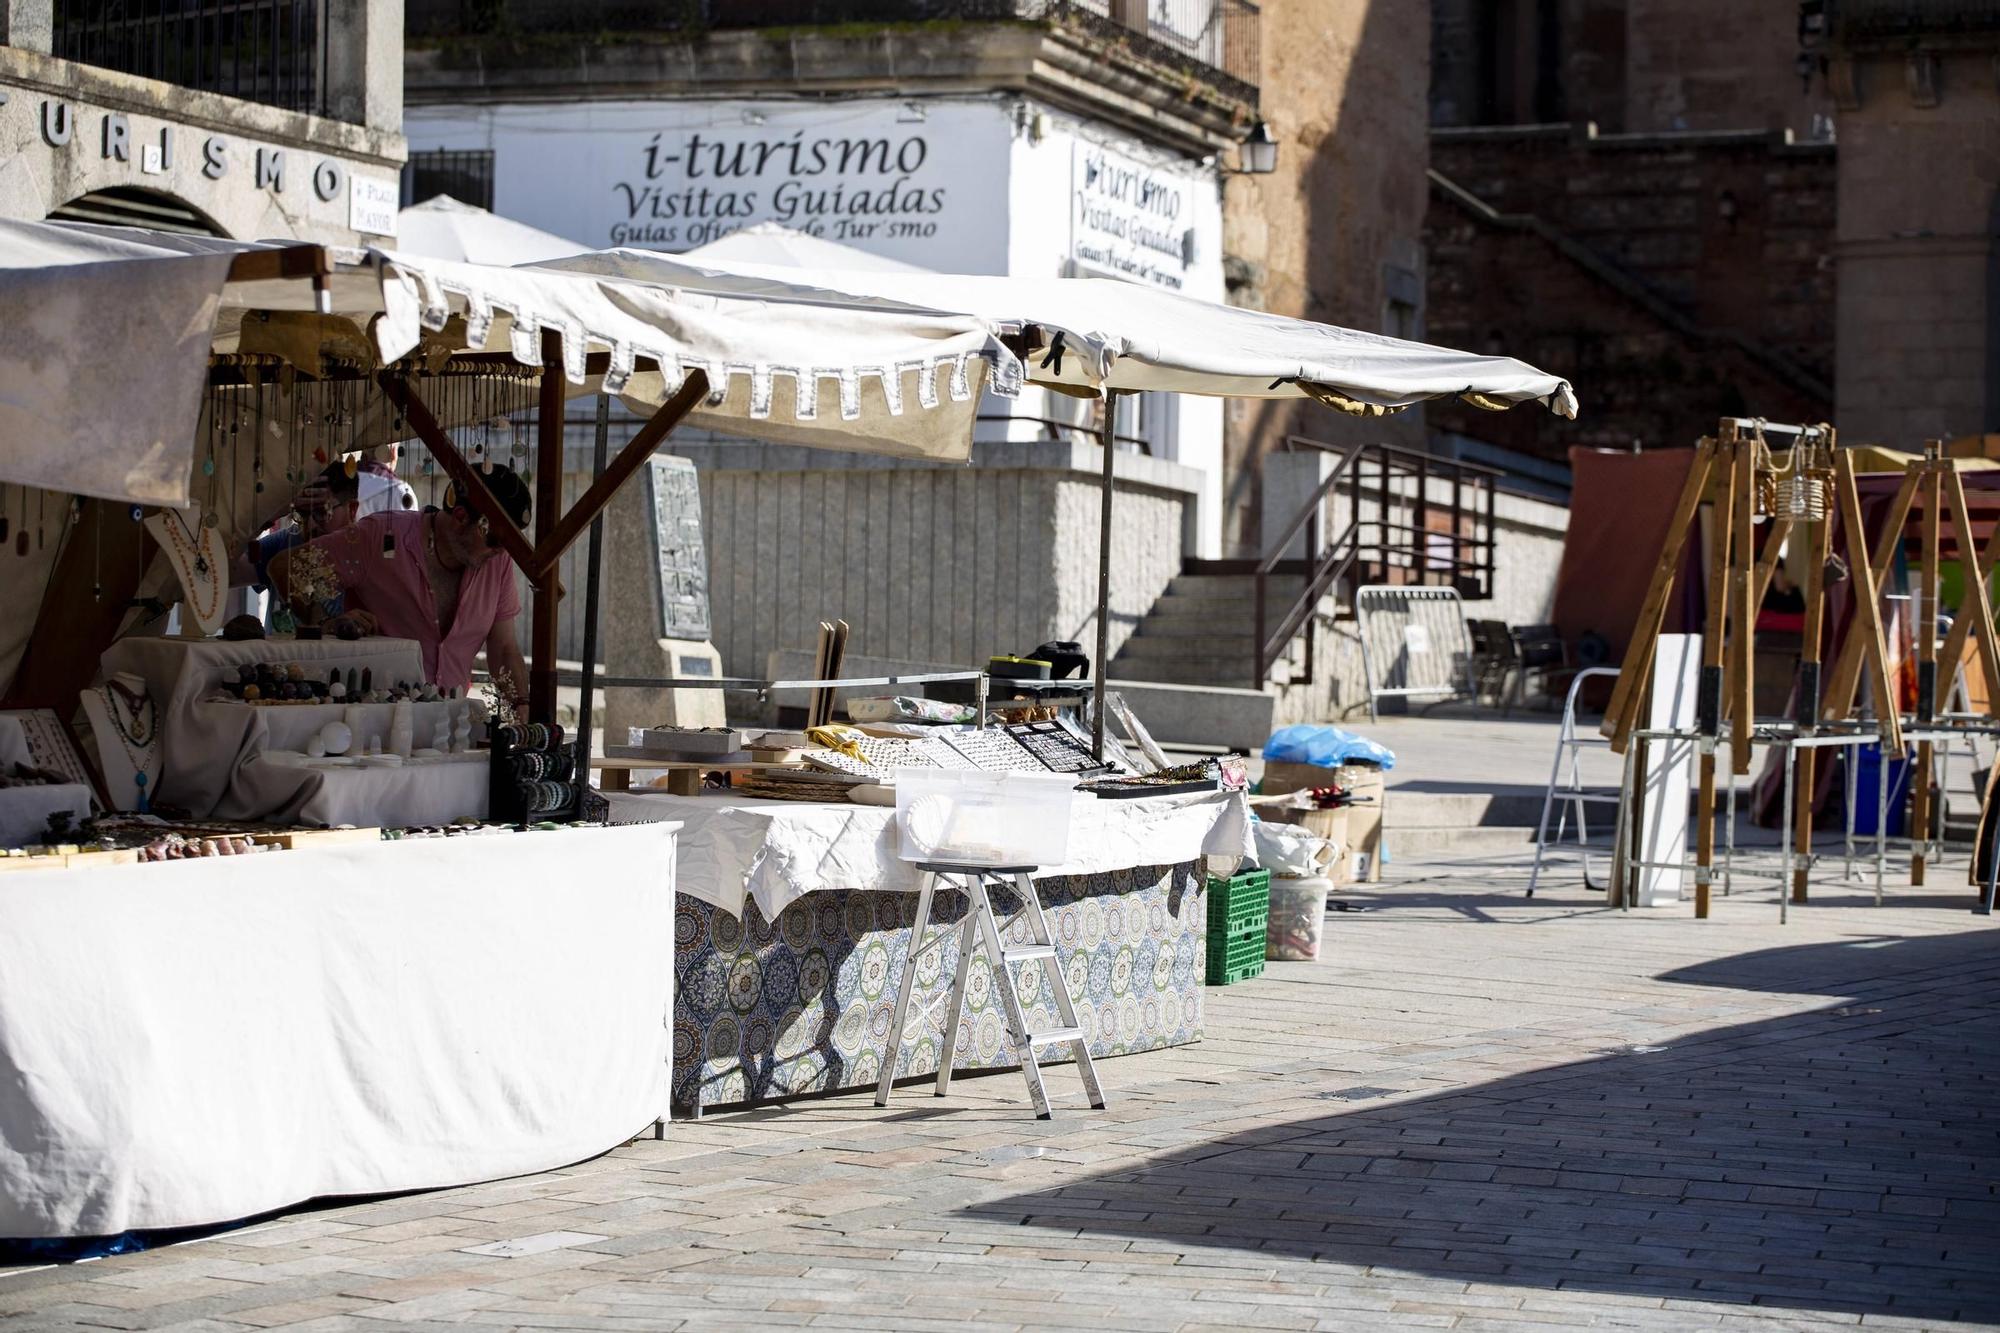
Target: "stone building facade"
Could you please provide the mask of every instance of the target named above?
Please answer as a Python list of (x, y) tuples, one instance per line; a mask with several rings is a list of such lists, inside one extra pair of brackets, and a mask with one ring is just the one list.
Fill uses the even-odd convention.
[(1432, 405), (1431, 425), (1560, 463), (1572, 447), (1683, 447), (1725, 413), (1818, 421), (1832, 412), (1834, 273), (1829, 246), (1835, 215), (1834, 146), (1797, 143), (1766, 132), (1606, 136), (1553, 127), (1436, 130), (1432, 136), (1433, 183), (1428, 231), (1431, 335), (1445, 344), (1518, 354), (1538, 365), (1560, 367), (1588, 391), (1586, 409), (1575, 422), (1528, 413), (1488, 414), (1453, 404)]
[(1569, 448), (1685, 446), (1726, 413), (1818, 421), (1834, 417), (1839, 156), (1830, 131), (1831, 99), (1816, 56), (1801, 47), (1801, 6), (1710, 0), (1434, 0), (1430, 208), (1426, 227), (1431, 335), (1476, 350), (1507, 350), (1572, 374), (1585, 391), (1586, 409), (1576, 423), (1434, 405), (1429, 419), (1434, 430), (1561, 464)]
[(1512, 125), (1565, 122), (1594, 123), (1603, 134), (1760, 130), (1789, 131), (1798, 139), (1824, 137), (1833, 102), (1812, 61), (1800, 62), (1801, 7), (1786, 0), (1432, 0), (1433, 72), (1430, 88), (1431, 123), (1441, 126)]
[[(1409, 338), (1427, 337), (1422, 227), (1427, 206), (1425, 92), (1431, 41), (1420, 8), (1391, 0), (1341, 0), (1337, 3), (1265, 4), (1256, 55), (1261, 114), (1281, 143), (1275, 172), (1263, 176), (1231, 175), (1225, 181), (1224, 221), (1232, 302), (1273, 312)], [(1316, 405), (1297, 401), (1229, 403), (1225, 547), (1233, 554), (1261, 554), (1261, 462), (1295, 434), (1340, 445), (1364, 440), (1422, 447), (1425, 423), (1417, 411), (1362, 421), (1341, 418)]]
[(1990, 4), (1926, 3), (1921, 0), (1845, 0), (1828, 8), (1825, 38), (1813, 46), (1837, 102), (1841, 188), (1836, 242), (1839, 261), (1838, 352), (1838, 418), (1845, 436), (1915, 447), (1926, 439), (2000, 432), (2000, 62), (2000, 9)]
[(399, 0), (260, 0), (213, 14), (192, 10), (140, 18), (112, 5), (65, 5), (55, 0), (0, 0), (0, 217), (38, 221), (49, 217), (156, 227), (246, 239), (285, 238), (349, 245), (377, 243), (394, 233), (398, 177), (406, 155), (401, 128), (402, 5)]

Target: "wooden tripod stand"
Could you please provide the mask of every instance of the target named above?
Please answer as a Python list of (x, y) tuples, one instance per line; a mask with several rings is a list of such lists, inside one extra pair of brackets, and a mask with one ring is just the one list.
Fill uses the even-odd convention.
[[(1915, 593), (1913, 635), (1917, 665), (1917, 689), (1913, 723), (1919, 734), (1911, 814), (1911, 885), (1923, 886), (1930, 841), (1930, 776), (1934, 756), (1933, 742), (1922, 735), (1945, 709), (1969, 641), (1977, 644), (1988, 701), (2000, 700), (2000, 649), (1996, 649), (1994, 608), (1989, 592), (1992, 573), (2000, 557), (2000, 525), (1979, 549), (1957, 461), (1945, 456), (1942, 441), (1927, 441), (1923, 457), (1909, 462), (1876, 545), (1871, 584), (1856, 583), (1857, 607), (1876, 607), (1883, 581), (1901, 543), (1910, 508), (1922, 497), (1920, 558), (1911, 573)], [(1962, 595), (1941, 650), (1934, 630), (1940, 608), (1941, 527), (1948, 505), (1959, 558), (1966, 570)], [(1828, 718), (1843, 716), (1852, 706), (1863, 647), (1851, 634), (1836, 664), (1825, 701)], [(1877, 713), (1896, 714), (1897, 705), (1884, 706), (1878, 691)], [(1894, 749), (1902, 749), (1899, 728)]]
[[(1801, 529), (1811, 542), (1796, 718), (1800, 735), (1813, 734), (1823, 717), (1847, 717), (1862, 664), (1868, 666), (1885, 745), (1899, 751), (1902, 745), (1877, 597), (1858, 595), (1856, 631), (1847, 640), (1856, 653), (1838, 712), (1824, 708), (1838, 696), (1821, 690), (1820, 643), (1825, 623), (1825, 568), (1831, 554), (1832, 514), (1837, 507), (1857, 588), (1878, 589), (1880, 560), (1869, 559), (1851, 459), (1837, 448), (1829, 426), (1784, 426), (1726, 417), (1714, 436), (1702, 439), (1673, 511), (1668, 537), (1653, 575), (1601, 728), (1615, 753), (1625, 753), (1650, 686), (1654, 655), (1677, 572), (1705, 500), (1716, 518), (1708, 553), (1708, 595), (1697, 697), (1698, 780), (1695, 916), (1709, 916), (1714, 846), (1716, 748), (1727, 725), (1733, 774), (1748, 774), (1755, 719), (1753, 699), (1756, 616), (1789, 535)], [(1795, 818), (1801, 847), (1810, 848), (1813, 750), (1800, 753), (1801, 774)], [(1794, 442), (1790, 466), (1780, 469), (1767, 443), (1768, 435), (1790, 435)], [(1771, 518), (1760, 555), (1756, 549), (1754, 527), (1759, 512)], [(1790, 890), (1803, 901), (1807, 872), (1799, 868)], [(1910, 502), (1899, 493), (1901, 508), (1892, 526), (1898, 532)]]

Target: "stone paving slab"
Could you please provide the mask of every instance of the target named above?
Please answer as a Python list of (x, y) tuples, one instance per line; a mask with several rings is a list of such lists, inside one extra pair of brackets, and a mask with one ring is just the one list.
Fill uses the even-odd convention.
[(1861, 892), (1825, 887), (1782, 928), (1770, 893), (1731, 896), (1705, 924), (1678, 910), (1610, 912), (1559, 869), (1530, 903), (1518, 858), (1397, 868), (1398, 882), (1344, 891), (1364, 911), (1330, 916), (1327, 957), (1208, 995), (1209, 1038), (1199, 1045), (1102, 1062), (1111, 1108), (1083, 1110), (1068, 1070), (1051, 1068), (1058, 1118), (1034, 1122), (1016, 1074), (961, 1077), (944, 1101), (913, 1085), (883, 1112), (861, 1094), (709, 1117), (557, 1172), (454, 1190), (331, 1204), (170, 1248), (61, 1267), (0, 1269), (0, 1328), (233, 1330), (738, 1329), (1383, 1329), (1894, 1330), (2000, 1326), (2000, 1042), (1994, 1041), (2000, 939), (1952, 892), (1900, 890), (1879, 910)]

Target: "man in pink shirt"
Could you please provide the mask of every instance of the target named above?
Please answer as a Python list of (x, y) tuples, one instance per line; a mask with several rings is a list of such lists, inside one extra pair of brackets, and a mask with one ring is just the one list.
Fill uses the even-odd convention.
[[(364, 633), (416, 640), (420, 646), (427, 679), (445, 689), (469, 687), (474, 656), (484, 646), (490, 676), (507, 672), (517, 696), (526, 694), (527, 670), (514, 626), (521, 608), (511, 562), (503, 557), (484, 517), (448, 491), (446, 507), (422, 512), (395, 511), (373, 514), (308, 544), (326, 555), (347, 600), (343, 618)], [(528, 488), (511, 469), (497, 464), (479, 477), (518, 526), (526, 527), (531, 504)], [(270, 573), (274, 586), (289, 593), (293, 550), (272, 557)]]

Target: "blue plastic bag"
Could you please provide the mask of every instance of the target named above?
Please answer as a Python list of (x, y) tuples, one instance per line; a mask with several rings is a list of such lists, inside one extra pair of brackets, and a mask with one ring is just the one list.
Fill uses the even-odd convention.
[(1357, 762), (1376, 765), (1386, 770), (1394, 767), (1395, 759), (1392, 751), (1378, 743), (1329, 725), (1295, 725), (1278, 730), (1271, 735), (1263, 751), (1263, 758), (1268, 761), (1299, 763), (1334, 769), (1344, 763)]

